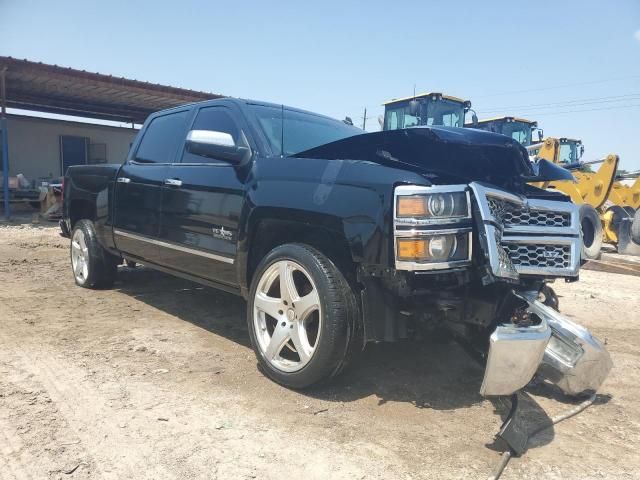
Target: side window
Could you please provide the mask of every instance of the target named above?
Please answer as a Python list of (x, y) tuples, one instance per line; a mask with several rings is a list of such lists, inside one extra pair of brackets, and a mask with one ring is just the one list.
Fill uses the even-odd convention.
[(146, 130), (136, 153), (136, 160), (144, 162), (155, 163), (171, 163), (175, 161), (175, 157), (177, 150), (184, 140), (185, 126), (189, 111), (183, 111), (157, 117), (151, 121)]
[[(216, 106), (218, 107), (205, 107), (199, 110), (191, 130), (203, 130), (216, 131), (230, 134), (237, 144), (243, 142), (240, 138), (240, 130), (228, 110), (224, 107)], [(182, 163), (220, 163), (228, 165), (228, 163), (219, 161), (215, 159), (193, 154), (189, 152), (185, 149), (182, 159)]]

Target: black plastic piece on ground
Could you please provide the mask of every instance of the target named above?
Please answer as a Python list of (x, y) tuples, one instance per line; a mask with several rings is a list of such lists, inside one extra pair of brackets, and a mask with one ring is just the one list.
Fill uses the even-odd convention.
[(515, 393), (510, 396), (511, 402), (511, 409), (499, 432), (496, 436), (496, 443), (504, 443), (507, 448), (516, 456), (522, 455), (526, 451), (529, 436), (526, 430), (519, 420), (518, 409), (518, 395)]
[(62, 218), (60, 221), (59, 219), (59, 224), (61, 231), (61, 236), (65, 237), (66, 238), (70, 238), (70, 232), (68, 227), (66, 223)]

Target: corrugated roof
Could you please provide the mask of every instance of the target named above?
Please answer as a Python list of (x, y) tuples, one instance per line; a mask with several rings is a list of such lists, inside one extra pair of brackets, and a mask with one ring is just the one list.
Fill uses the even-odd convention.
[(147, 116), (156, 111), (188, 103), (224, 97), (223, 95), (174, 87), (64, 67), (8, 57), (0, 56), (0, 70), (6, 67), (6, 85), (7, 107), (44, 112), (128, 122), (142, 123)]

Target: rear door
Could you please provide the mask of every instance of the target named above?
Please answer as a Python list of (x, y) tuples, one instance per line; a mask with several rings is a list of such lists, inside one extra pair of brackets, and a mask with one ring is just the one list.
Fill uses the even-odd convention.
[(183, 109), (161, 114), (151, 119), (145, 128), (135, 150), (119, 172), (115, 189), (114, 236), (117, 248), (130, 256), (155, 263), (161, 262), (164, 257), (163, 248), (158, 241), (161, 220), (162, 188), (167, 177), (169, 165), (175, 161), (178, 150), (184, 140), (190, 109)]
[[(180, 247), (164, 260), (173, 268), (230, 286), (238, 285), (234, 265), (237, 248), (238, 226), (243, 203), (246, 167), (236, 167), (222, 160), (195, 155), (183, 149), (180, 163), (169, 166), (168, 177), (174, 184), (165, 184), (162, 199), (161, 239)], [(190, 130), (209, 130), (230, 133), (236, 143), (243, 143), (246, 138), (242, 132), (242, 121), (240, 116), (228, 106), (201, 106), (197, 111)]]

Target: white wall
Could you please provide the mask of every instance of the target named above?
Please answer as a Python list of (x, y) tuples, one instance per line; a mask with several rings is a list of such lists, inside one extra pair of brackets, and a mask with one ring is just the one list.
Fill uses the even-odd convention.
[(37, 179), (41, 177), (57, 177), (62, 175), (61, 168), (59, 140), (60, 135), (66, 135), (88, 137), (91, 143), (102, 143), (106, 144), (107, 163), (122, 163), (126, 158), (131, 143), (138, 131), (130, 128), (123, 128), (33, 117), (8, 115), (8, 136), (10, 171), (11, 176), (21, 173), (31, 180)]

